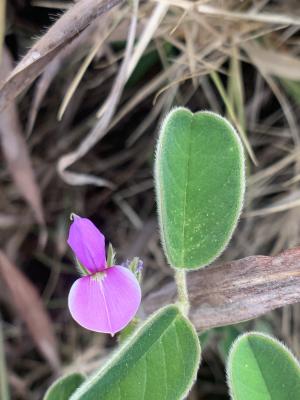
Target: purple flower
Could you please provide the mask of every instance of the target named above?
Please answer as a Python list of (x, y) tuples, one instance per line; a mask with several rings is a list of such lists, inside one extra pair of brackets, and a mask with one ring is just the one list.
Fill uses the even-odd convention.
[(109, 333), (112, 335), (121, 330), (129, 323), (136, 313), (140, 304), (141, 298), (141, 290), (138, 282), (134, 274), (128, 269), (119, 265), (107, 266), (105, 251), (105, 239), (103, 235), (89, 219), (83, 218), (75, 215), (69, 232), (68, 243), (74, 252), (82, 270), (84, 271), (84, 276), (76, 280), (70, 290), (68, 301), (69, 308), (72, 316), (80, 325), (87, 329), (98, 332)]

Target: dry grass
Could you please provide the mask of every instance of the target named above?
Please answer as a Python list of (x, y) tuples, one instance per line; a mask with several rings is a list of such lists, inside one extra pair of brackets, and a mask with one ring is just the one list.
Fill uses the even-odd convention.
[[(36, 84), (22, 94), (18, 106), (23, 132), (27, 131), (26, 142), (41, 194), (49, 241), (44, 248), (39, 245), (39, 230), (32, 211), (25, 203), (7, 168), (0, 170), (0, 233), (1, 247), (38, 289), (49, 311), (58, 342), (58, 350), (64, 371), (79, 370), (90, 373), (106, 357), (110, 344), (106, 337), (87, 333), (73, 323), (66, 307), (68, 289), (75, 277), (71, 256), (65, 243), (69, 214), (73, 211), (93, 219), (117, 248), (120, 260), (136, 255), (142, 256), (146, 266), (143, 288), (145, 294), (167, 281), (172, 273), (166, 265), (159, 242), (152, 182), (152, 160), (157, 128), (166, 112), (174, 105), (186, 105), (193, 110), (208, 109), (225, 114), (238, 127), (248, 153), (248, 186), (245, 210), (234, 238), (223, 259), (232, 259), (255, 254), (275, 254), (280, 251), (300, 244), (300, 176), (299, 123), (300, 99), (298, 86), (300, 81), (300, 5), (298, 1), (273, 2), (269, 1), (211, 1), (159, 0), (124, 3), (94, 22), (49, 62)], [(26, 316), (16, 314), (4, 284), (0, 282), (0, 297), (10, 385), (16, 399), (38, 399), (55, 373), (37, 352), (22, 321)], [(47, 9), (49, 1), (34, 1), (24, 10), (24, 1), (16, 1), (8, 4), (6, 44), (16, 59), (20, 58), (33, 43), (32, 37), (43, 33), (49, 14), (69, 8), (70, 1), (51, 2), (53, 9)], [(285, 339), (299, 356), (300, 336), (299, 306), (293, 306), (267, 316), (276, 335)], [(207, 354), (202, 376), (204, 382), (199, 389), (203, 399), (226, 399), (221, 362), (211, 350)], [(123, 42), (122, 46), (111, 47), (114, 42)], [(196, 388), (190, 398), (198, 398)]]

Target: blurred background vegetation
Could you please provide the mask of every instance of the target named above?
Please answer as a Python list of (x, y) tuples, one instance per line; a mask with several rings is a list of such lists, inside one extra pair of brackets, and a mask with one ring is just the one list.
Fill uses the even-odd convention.
[[(0, 375), (1, 399), (6, 400), (8, 388), (12, 399), (40, 399), (50, 382), (60, 373), (74, 371), (91, 372), (103, 362), (116, 341), (106, 336), (85, 331), (72, 320), (67, 307), (68, 291), (77, 274), (66, 240), (71, 212), (91, 218), (116, 248), (119, 261), (138, 255), (144, 260), (143, 296), (172, 279), (172, 272), (165, 261), (159, 240), (153, 184), (153, 157), (158, 128), (164, 115), (175, 105), (185, 105), (194, 111), (206, 109), (226, 115), (240, 132), (247, 154), (247, 191), (244, 211), (234, 238), (220, 260), (231, 260), (255, 254), (274, 255), (285, 249), (299, 245), (300, 213), (300, 35), (300, 3), (296, 0), (231, 0), (199, 1), (177, 0), (135, 1), (118, 3), (112, 10), (97, 18), (71, 42), (65, 44), (40, 72), (37, 80), (0, 114), (1, 161), (0, 178), (0, 240), (1, 244), (0, 293), (1, 318), (0, 335)], [(239, 333), (252, 328), (273, 334), (282, 339), (300, 357), (300, 328), (299, 305), (294, 305), (273, 312), (259, 319), (235, 326), (214, 329), (201, 335), (203, 358), (198, 380), (189, 399), (228, 399), (223, 366), (231, 343)], [(3, 81), (11, 70), (64, 12), (78, 2), (29, 0), (0, 0), (0, 38), (3, 45), (0, 77)], [(42, 55), (34, 51), (31, 56), (37, 59)], [(135, 36), (132, 28), (136, 22)]]

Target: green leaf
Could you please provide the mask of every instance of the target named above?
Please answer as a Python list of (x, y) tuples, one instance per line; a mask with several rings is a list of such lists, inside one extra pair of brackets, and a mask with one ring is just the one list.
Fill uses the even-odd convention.
[(202, 267), (210, 263), (224, 250), (230, 239), (237, 223), (242, 208), (245, 186), (244, 156), (241, 142), (237, 134), (228, 121), (216, 114), (207, 111), (194, 113), (184, 108), (176, 108), (167, 116), (162, 126), (157, 147), (155, 167), (155, 178), (161, 234), (166, 255), (171, 266), (177, 268), (194, 269)]
[(195, 380), (200, 359), (200, 348), (198, 338), (192, 325), (180, 312), (176, 306), (172, 305), (164, 308), (152, 316), (130, 337), (101, 370), (88, 380), (72, 395), (70, 400), (177, 400), (184, 398)]
[(242, 335), (238, 338), (233, 345), (229, 356), (227, 368), (228, 382), (230, 388), (232, 399), (237, 400), (292, 400), (300, 399), (300, 367), (298, 362), (287, 348), (281, 343), (275, 339), (262, 333), (253, 332)]
[(72, 373), (72, 374), (64, 376), (59, 379), (52, 384), (47, 391), (44, 397), (44, 400), (69, 400), (71, 396), (75, 391), (83, 382), (85, 380), (85, 376), (79, 373)]

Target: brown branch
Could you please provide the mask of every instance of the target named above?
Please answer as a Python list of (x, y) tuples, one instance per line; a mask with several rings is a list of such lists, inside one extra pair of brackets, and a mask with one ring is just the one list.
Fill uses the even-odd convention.
[[(225, 325), (234, 324), (260, 316), (274, 309), (300, 301), (300, 247), (283, 252), (276, 257), (253, 256), (220, 265), (211, 266), (195, 272), (189, 272), (187, 277), (191, 306), (190, 317), (198, 331)], [(161, 306), (176, 301), (176, 287), (171, 283), (155, 292), (148, 295), (144, 301), (145, 312), (149, 314)]]
[(0, 88), (0, 111), (2, 110), (40, 75), (46, 67), (62, 49), (69, 44), (98, 17), (104, 14), (117, 5), (123, 2), (123, 0), (81, 0), (60, 17), (56, 22), (47, 32), (29, 51), (12, 72)]

